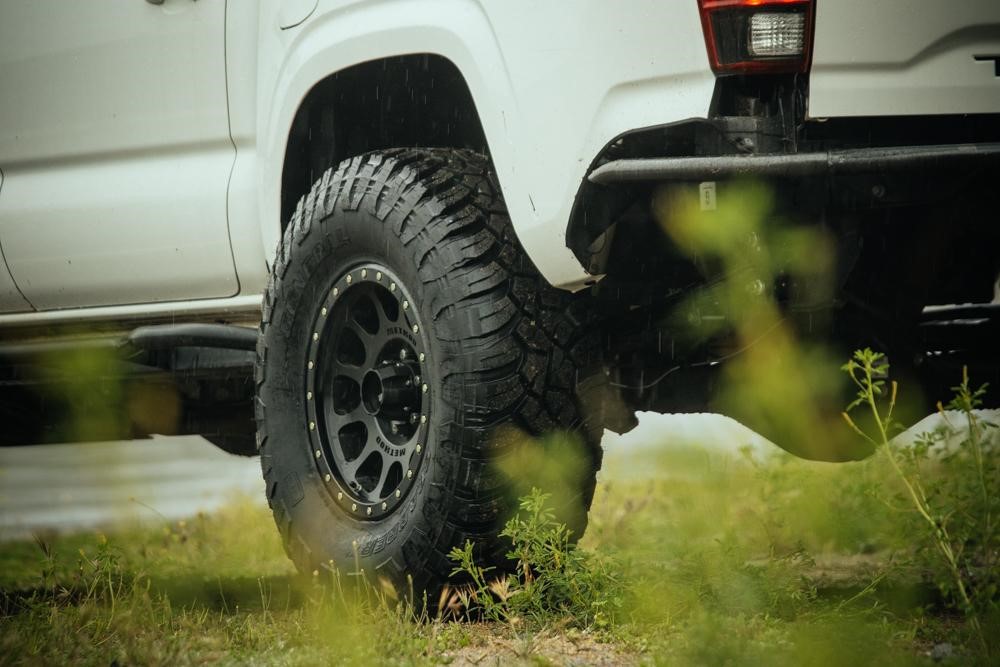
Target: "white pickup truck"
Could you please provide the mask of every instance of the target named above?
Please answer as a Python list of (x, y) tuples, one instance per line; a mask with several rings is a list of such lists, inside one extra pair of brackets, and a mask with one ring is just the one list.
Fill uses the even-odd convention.
[[(524, 439), (559, 429), (580, 441), (566, 519), (579, 535), (592, 497), (603, 429), (627, 430), (637, 410), (680, 411), (711, 406), (712, 350), (682, 346), (664, 315), (692, 285), (712, 279), (673, 246), (651, 213), (650, 198), (663, 183), (723, 201), (732, 178), (751, 176), (773, 188), (778, 205), (836, 235), (838, 296), (822, 306), (837, 314), (844, 340), (880, 345), (895, 359), (989, 361), (997, 331), (993, 290), (1000, 261), (1000, 4), (994, 0), (533, 0), (6, 0), (0, 6), (0, 436), (6, 443), (161, 433), (199, 433), (232, 451), (260, 455), (269, 501), (291, 557), (306, 572), (341, 563), (431, 593), (449, 577), (448, 550), (472, 538), (485, 558), (496, 558), (513, 480), (493, 467)], [(59, 423), (114, 396), (123, 411), (82, 433), (68, 433)], [(837, 460), (852, 453), (807, 451), (781, 442), (801, 454)], [(124, 400), (139, 386), (144, 400)]]

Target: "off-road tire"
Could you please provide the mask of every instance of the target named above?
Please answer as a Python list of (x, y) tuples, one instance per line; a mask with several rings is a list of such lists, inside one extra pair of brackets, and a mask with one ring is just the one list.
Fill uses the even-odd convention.
[[(453, 569), (448, 551), (472, 540), (484, 562), (504, 566), (507, 546), (498, 535), (516, 502), (518, 476), (496, 464), (520, 455), (528, 440), (545, 449), (566, 439), (538, 437), (556, 431), (574, 435), (581, 464), (568, 504), (564, 497), (560, 515), (578, 537), (585, 527), (600, 461), (601, 412), (598, 398), (603, 377), (596, 328), (589, 325), (586, 299), (549, 287), (518, 244), (487, 158), (467, 150), (399, 149), (357, 156), (326, 172), (301, 201), (284, 234), (265, 295), (255, 374), (257, 438), (267, 498), (288, 553), (300, 570), (311, 573), (334, 567), (393, 582), (401, 591), (427, 592), (430, 603)], [(376, 280), (364, 266), (387, 266), (412, 302), (406, 323), (424, 322), (419, 334), (412, 337), (413, 354), (427, 354), (420, 382), (427, 385), (419, 409), (428, 416), (414, 476), (394, 511), (352, 502), (322, 465), (326, 456), (314, 446), (313, 376), (319, 325), (337, 285)], [(377, 271), (383, 289), (389, 277)]]

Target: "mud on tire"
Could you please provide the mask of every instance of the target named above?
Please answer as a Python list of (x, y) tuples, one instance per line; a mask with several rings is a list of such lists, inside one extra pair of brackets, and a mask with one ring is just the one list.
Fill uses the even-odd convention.
[[(524, 487), (508, 463), (519, 461), (527, 445), (571, 451), (576, 465), (560, 460), (554, 466), (571, 492), (560, 496), (559, 514), (578, 536), (583, 533), (600, 463), (600, 357), (595, 327), (589, 326), (586, 300), (549, 287), (518, 245), (487, 158), (469, 151), (401, 149), (359, 156), (327, 171), (300, 202), (282, 240), (265, 296), (256, 367), (258, 444), (268, 500), (290, 557), (301, 570), (311, 572), (332, 567), (390, 580), (402, 590), (426, 591), (431, 600), (453, 568), (447, 552), (471, 539), (483, 559), (502, 566), (506, 547), (497, 535)], [(567, 438), (541, 437), (553, 430), (571, 434), (576, 447), (566, 447)]]

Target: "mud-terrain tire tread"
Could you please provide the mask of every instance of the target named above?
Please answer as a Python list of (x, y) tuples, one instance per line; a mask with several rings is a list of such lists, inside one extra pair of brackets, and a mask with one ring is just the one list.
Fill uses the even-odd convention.
[(454, 565), (446, 557), (451, 548), (472, 539), (484, 559), (503, 565), (506, 547), (497, 536), (503, 515), (511, 510), (504, 496), (507, 482), (490, 465), (515, 445), (516, 438), (495, 438), (494, 426), (509, 424), (534, 437), (555, 429), (576, 432), (585, 444), (590, 468), (580, 490), (583, 512), (570, 526), (578, 537), (584, 529), (601, 460), (600, 348), (585, 299), (550, 287), (518, 244), (488, 158), (468, 150), (436, 149), (397, 149), (358, 156), (326, 171), (299, 203), (283, 235), (264, 296), (255, 374), (257, 439), (268, 500), (289, 555), (301, 571), (312, 572), (326, 563), (295, 523), (273, 460), (277, 434), (271, 432), (267, 387), (273, 316), (301, 285), (286, 279), (298, 258), (296, 251), (311, 234), (336, 234), (334, 215), (338, 210), (368, 209), (385, 227), (379, 233), (398, 237), (416, 262), (421, 281), (438, 299), (428, 305), (434, 318), (431, 328), (443, 352), (441, 397), (453, 418), (438, 426), (439, 450), (458, 452), (453, 488), (429, 490), (443, 510), (438, 535), (420, 535), (426, 543), (398, 545), (416, 589), (432, 592), (445, 583)]

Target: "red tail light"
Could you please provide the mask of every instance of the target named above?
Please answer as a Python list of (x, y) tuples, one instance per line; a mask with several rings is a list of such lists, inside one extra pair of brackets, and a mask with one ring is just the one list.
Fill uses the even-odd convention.
[(814, 0), (698, 0), (703, 29), (710, 63), (717, 75), (760, 73), (792, 73), (809, 71), (813, 26)]

